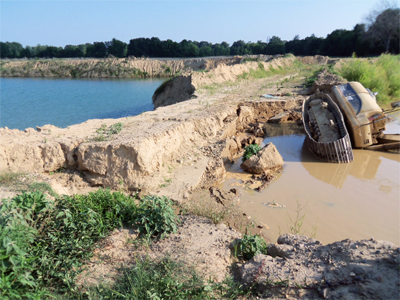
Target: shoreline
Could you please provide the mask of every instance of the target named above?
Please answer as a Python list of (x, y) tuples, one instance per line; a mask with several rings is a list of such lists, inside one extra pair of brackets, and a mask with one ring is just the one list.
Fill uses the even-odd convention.
[[(91, 120), (62, 129), (47, 124), (37, 129), (28, 128), (23, 131), (0, 128), (0, 170), (31, 173), (47, 182), (60, 194), (77, 194), (95, 190), (99, 185), (142, 197), (149, 194), (168, 197), (180, 205), (202, 204), (205, 197), (214, 203), (221, 201), (217, 208), (222, 210), (234, 206), (240, 197), (235, 191), (209, 190), (226, 176), (226, 168), (235, 156), (242, 152), (249, 138), (256, 138), (254, 131), (258, 125), (283, 112), (289, 113), (295, 122), (300, 120), (297, 108), (305, 98), (300, 92), (304, 89), (298, 85), (307, 77), (288, 68), (287, 73), (260, 79), (236, 79), (239, 75), (258, 67), (258, 62), (250, 62), (239, 66), (241, 71), (234, 71), (235, 66), (219, 66), (205, 73), (196, 74), (191, 79), (196, 87), (193, 99), (180, 99), (137, 116), (118, 119)], [(350, 294), (353, 286), (361, 282), (366, 285), (366, 296), (370, 290), (379, 295), (379, 291), (387, 289), (389, 294), (396, 292), (395, 277), (383, 280), (365, 275), (378, 268), (385, 277), (385, 270), (396, 273), (392, 268), (398, 265), (398, 247), (390, 243), (372, 240), (354, 241), (345, 240), (322, 247), (320, 242), (306, 238), (286, 236), (268, 248), (271, 254), (267, 257), (257, 256), (252, 260), (237, 266), (243, 283), (256, 274), (264, 265), (264, 260), (270, 265), (283, 270), (285, 261), (302, 264), (308, 263), (308, 254), (320, 253), (313, 258), (311, 270), (317, 272), (322, 266), (325, 273), (334, 272), (342, 262), (347, 264), (346, 274), (339, 273), (346, 284), (341, 284), (331, 291), (337, 296)], [(217, 265), (219, 274), (228, 274), (227, 268), (233, 261), (230, 255), (231, 238), (211, 251), (209, 246), (218, 240), (201, 245), (192, 239), (193, 233), (184, 231), (186, 227), (181, 227), (182, 235), (188, 240), (183, 244), (174, 242), (175, 235), (163, 243), (155, 243), (154, 252), (160, 254), (164, 248), (196, 245), (195, 252), (189, 254), (195, 257), (199, 251), (209, 265)], [(232, 237), (238, 235), (231, 230), (245, 231), (234, 221), (244, 217), (239, 211), (235, 218), (224, 220), (228, 225), (215, 225), (207, 223), (199, 217), (193, 218), (193, 227), (206, 226), (203, 233), (197, 232), (195, 237), (212, 236), (208, 233), (218, 229)], [(123, 123), (123, 129), (118, 133), (100, 136), (99, 129), (106, 125), (104, 132), (117, 123)], [(247, 225), (254, 224), (253, 233), (262, 233), (263, 229), (252, 218), (246, 218)], [(271, 101), (259, 96), (266, 94), (280, 94), (280, 101)], [(350, 275), (356, 266), (362, 267), (364, 271), (361, 275)], [(326, 263), (327, 252), (335, 254), (332, 265)], [(304, 279), (300, 270), (297, 278)], [(363, 276), (360, 281), (353, 279), (357, 276)], [(345, 258), (340, 253), (350, 253)], [(100, 253), (108, 253), (108, 247)], [(282, 79), (293, 77), (293, 81)], [(367, 284), (363, 280), (374, 280)], [(283, 291), (286, 286), (275, 290)], [(226, 67), (230, 72), (222, 72)], [(214, 253), (224, 253), (220, 257)], [(198, 264), (199, 268), (203, 268), (204, 264)], [(365, 263), (359, 259), (360, 254)]]

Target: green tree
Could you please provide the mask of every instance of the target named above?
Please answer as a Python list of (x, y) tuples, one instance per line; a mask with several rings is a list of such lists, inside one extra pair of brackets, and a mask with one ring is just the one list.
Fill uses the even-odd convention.
[(390, 4), (387, 2), (383, 2), (384, 7), (379, 10), (375, 10), (370, 13), (367, 18), (367, 28), (366, 37), (373, 42), (382, 42), (385, 48), (385, 52), (389, 52), (391, 49), (398, 54), (399, 44), (392, 43), (399, 40), (400, 32), (400, 8)]
[(270, 40), (266, 47), (267, 53), (268, 54), (270, 55), (283, 54), (285, 53), (285, 42), (280, 39), (279, 37), (275, 36), (273, 36)]
[(121, 41), (114, 38), (110, 42), (106, 42), (106, 46), (108, 51), (108, 54), (110, 54), (116, 57), (123, 58), (121, 57), (126, 57), (127, 53), (127, 44)]

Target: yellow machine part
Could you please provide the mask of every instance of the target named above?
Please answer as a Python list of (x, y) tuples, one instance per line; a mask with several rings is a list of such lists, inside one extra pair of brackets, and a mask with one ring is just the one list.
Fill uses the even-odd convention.
[(362, 86), (359, 82), (349, 82), (349, 83), (333, 87), (332, 89), (334, 101), (337, 103), (343, 114), (348, 131), (352, 140), (353, 148), (364, 148), (371, 145), (376, 142), (376, 138), (385, 128), (385, 116), (381, 109), (374, 98), (369, 91)]

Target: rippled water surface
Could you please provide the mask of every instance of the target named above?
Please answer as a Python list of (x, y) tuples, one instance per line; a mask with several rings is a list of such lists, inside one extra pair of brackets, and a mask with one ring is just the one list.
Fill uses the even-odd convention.
[[(304, 216), (304, 222), (301, 228), (301, 233), (310, 236), (316, 231), (316, 238), (326, 243), (347, 238), (360, 239), (373, 237), (377, 239), (388, 240), (398, 245), (400, 244), (399, 230), (400, 188), (400, 153), (394, 153), (359, 150), (354, 150), (355, 160), (349, 164), (342, 164), (324, 163), (314, 158), (304, 144), (305, 136), (301, 127), (294, 125), (283, 124), (269, 127), (268, 136), (263, 143), (274, 143), (285, 161), (283, 172), (265, 190), (260, 193), (245, 188), (241, 201), (241, 206), (247, 214), (271, 228), (263, 231), (271, 241), (275, 241), (279, 234), (288, 232), (295, 219), (298, 206), (302, 207), (298, 217)], [(229, 173), (228, 178), (222, 185), (226, 190), (244, 183), (251, 176), (241, 171), (240, 166), (241, 158), (237, 158)], [(387, 125), (387, 133), (400, 133), (400, 124), (398, 120)], [(274, 202), (286, 206), (283, 208), (272, 208), (266, 205)]]
[(152, 96), (157, 87), (162, 83), (163, 79), (59, 79), (25, 78), (0, 78), (0, 85), (0, 127), (5, 127), (22, 130), (28, 127), (42, 126), (46, 124), (50, 124), (60, 127), (65, 127), (83, 122), (90, 119), (117, 118), (136, 115), (153, 109)]

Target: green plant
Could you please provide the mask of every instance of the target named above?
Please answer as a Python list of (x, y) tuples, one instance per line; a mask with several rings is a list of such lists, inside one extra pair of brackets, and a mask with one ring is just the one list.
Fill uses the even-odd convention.
[(151, 260), (148, 258), (137, 258), (134, 266), (125, 267), (120, 270), (120, 274), (114, 284), (102, 284), (96, 287), (89, 288), (86, 293), (90, 299), (141, 299), (146, 300), (169, 299), (183, 300), (190, 299), (237, 299), (241, 296), (250, 295), (250, 291), (243, 288), (240, 284), (235, 282), (232, 277), (226, 277), (223, 282), (206, 281), (198, 275), (193, 266), (187, 266), (184, 262), (174, 260), (169, 257), (163, 257), (156, 260)]
[(136, 216), (134, 222), (138, 227), (138, 231), (140, 236), (144, 236), (148, 238), (154, 237), (158, 237), (163, 238), (170, 233), (176, 233), (180, 219), (176, 216), (172, 207), (172, 202), (166, 197), (162, 197), (154, 196), (150, 195), (143, 198), (142, 202), (139, 204)]
[(234, 251), (233, 255), (238, 258), (241, 257), (246, 260), (248, 260), (258, 254), (267, 254), (267, 247), (266, 243), (264, 239), (258, 235), (251, 235), (244, 234), (242, 239), (237, 240), (234, 246), (233, 252)]
[[(2, 299), (6, 297), (13, 298), (28, 298), (38, 293), (43, 294), (45, 288), (59, 288), (59, 292), (75, 290), (75, 277), (80, 270), (84, 260), (90, 258), (96, 243), (108, 235), (113, 229), (121, 227), (123, 223), (132, 224), (136, 209), (135, 200), (120, 193), (112, 193), (108, 190), (99, 189), (96, 193), (71, 197), (65, 196), (55, 202), (47, 199), (45, 195), (39, 192), (29, 193), (24, 193), (11, 199), (4, 199), (0, 211), (0, 266), (2, 273), (0, 281)], [(10, 255), (12, 248), (15, 253)], [(12, 292), (17, 294), (10, 296)]]
[(52, 189), (52, 187), (46, 182), (34, 182), (32, 183), (28, 183), (26, 187), (21, 189), (22, 192), (39, 192), (43, 193), (47, 191), (49, 194), (50, 195), (56, 198), (60, 196)]
[(355, 57), (346, 64), (338, 71), (340, 75), (350, 81), (357, 81), (370, 90), (378, 92), (377, 101), (383, 103), (392, 101), (400, 97), (400, 55), (383, 54), (375, 61), (362, 60)]
[(107, 128), (107, 126), (106, 124), (102, 124), (100, 128), (96, 130), (97, 136), (94, 137), (93, 140), (99, 142), (108, 140), (111, 136), (119, 133), (122, 131), (124, 124), (120, 122), (119, 122), (112, 125)]
[(31, 245), (34, 241), (35, 237), (38, 233), (37, 222), (43, 218), (50, 210), (53, 206), (42, 193), (37, 192), (15, 196), (12, 201), (4, 199), (0, 209), (0, 271), (1, 275), (0, 282), (0, 299), (20, 299), (24, 297), (36, 298), (47, 295), (43, 288), (39, 287), (37, 280), (34, 276), (35, 269), (34, 261), (38, 258), (31, 253)]
[(253, 144), (246, 146), (245, 149), (242, 159), (243, 162), (248, 159), (252, 156), (258, 153), (262, 148), (257, 144)]
[(306, 213), (302, 213), (303, 209), (307, 206), (308, 203), (304, 204), (306, 205), (301, 206), (300, 202), (297, 200), (296, 214), (294, 218), (290, 217), (289, 213), (288, 215), (287, 213), (287, 226), (290, 234), (298, 234), (302, 235), (306, 232), (305, 231), (301, 231), (304, 221)]

